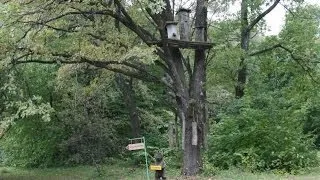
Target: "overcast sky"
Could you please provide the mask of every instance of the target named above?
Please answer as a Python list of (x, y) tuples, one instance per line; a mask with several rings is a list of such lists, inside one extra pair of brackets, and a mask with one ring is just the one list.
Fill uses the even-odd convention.
[[(267, 15), (266, 16), (265, 18), (268, 26), (270, 30), (271, 31), (265, 33), (268, 35), (277, 35), (280, 31), (281, 30), (284, 23), (284, 22), (286, 11), (283, 6), (279, 5), (274, 9), (274, 10)], [(305, 0), (307, 3), (311, 4), (315, 4), (320, 6), (320, 0)]]

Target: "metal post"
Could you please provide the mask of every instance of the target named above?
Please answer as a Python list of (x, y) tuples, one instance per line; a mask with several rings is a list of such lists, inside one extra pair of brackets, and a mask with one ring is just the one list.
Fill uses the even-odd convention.
[(147, 147), (146, 146), (145, 139), (143, 136), (144, 147), (145, 155), (146, 169), (147, 180), (150, 180), (149, 174), (148, 163), (147, 157), (147, 153), (146, 149)]

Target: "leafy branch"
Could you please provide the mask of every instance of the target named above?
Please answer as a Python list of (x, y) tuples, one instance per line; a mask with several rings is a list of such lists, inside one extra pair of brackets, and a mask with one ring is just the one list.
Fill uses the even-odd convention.
[[(106, 69), (114, 72), (121, 73), (128, 76), (139, 79), (151, 82), (162, 82), (159, 78), (153, 75), (145, 68), (139, 64), (134, 64), (127, 61), (138, 57), (134, 56), (124, 61), (108, 60), (93, 60), (86, 57), (71, 54), (67, 53), (50, 53), (50, 55), (57, 59), (52, 60), (48, 60), (32, 59), (26, 60), (26, 58), (35, 55), (43, 55), (41, 54), (37, 54), (29, 49), (29, 52), (17, 57), (12, 60), (12, 64), (15, 65), (32, 63), (47, 64), (73, 64), (86, 63), (96, 67)], [(78, 60), (72, 60), (76, 58)]]
[(280, 0), (275, 0), (273, 4), (263, 12), (260, 14), (248, 25), (247, 30), (250, 31), (251, 31), (256, 24), (263, 18), (268, 14), (279, 4)]
[(296, 55), (295, 55), (293, 50), (279, 43), (272, 46), (259, 51), (254, 52), (249, 54), (249, 56), (254, 56), (263, 54), (271, 51), (275, 49), (279, 48), (283, 50), (284, 50), (289, 53), (291, 58), (303, 69), (314, 82), (318, 83), (317, 80), (315, 80), (311, 73), (311, 68), (308, 66), (303, 64), (303, 62), (306, 58)]

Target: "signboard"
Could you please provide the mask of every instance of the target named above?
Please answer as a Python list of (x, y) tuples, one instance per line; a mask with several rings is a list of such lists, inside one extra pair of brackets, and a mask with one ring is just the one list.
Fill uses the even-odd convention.
[(159, 165), (150, 165), (150, 170), (156, 171), (157, 170), (162, 170), (162, 167)]
[(127, 149), (131, 151), (134, 150), (138, 150), (146, 148), (144, 147), (144, 143), (136, 143), (134, 144), (129, 144), (126, 146), (126, 150)]
[(147, 154), (147, 149), (145, 144), (146, 142), (145, 143), (145, 139), (146, 138), (143, 137), (139, 138), (129, 139), (130, 142), (131, 143), (126, 146), (126, 149), (131, 151), (135, 150), (139, 150), (143, 149), (144, 151), (146, 167), (146, 172), (147, 180), (150, 180), (149, 173), (148, 163)]

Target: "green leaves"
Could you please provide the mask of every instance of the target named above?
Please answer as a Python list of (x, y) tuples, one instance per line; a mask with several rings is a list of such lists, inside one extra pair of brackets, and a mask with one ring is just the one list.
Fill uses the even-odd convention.
[(29, 98), (25, 97), (24, 93), (22, 89), (16, 85), (15, 76), (12, 72), (8, 76), (8, 81), (1, 89), (6, 95), (7, 98), (5, 102), (5, 111), (1, 113), (6, 114), (3, 119), (2, 123), (6, 125), (7, 127), (10, 123), (14, 123), (17, 120), (23, 119), (37, 115), (40, 115), (44, 121), (50, 121), (50, 116), (54, 111), (54, 109), (49, 105), (51, 104), (42, 102), (42, 98), (39, 96), (34, 96)]
[[(223, 112), (216, 118), (220, 121), (210, 129), (215, 129), (210, 136), (211, 145), (208, 151), (208, 157), (210, 162), (219, 167), (226, 168), (233, 166), (237, 166), (250, 171), (263, 170), (278, 169), (291, 172), (303, 167), (318, 165), (313, 135), (308, 132), (319, 132), (316, 119), (319, 115), (316, 104), (312, 99), (317, 99), (318, 85), (314, 83), (307, 72), (298, 63), (302, 63), (304, 67), (311, 64), (304, 52), (306, 47), (317, 48), (318, 44), (309, 37), (305, 37), (295, 34), (294, 37), (297, 41), (291, 44), (285, 44), (294, 49), (294, 56), (304, 57), (298, 61), (287, 51), (283, 49), (274, 49), (249, 59), (250, 64), (249, 68), (250, 77), (247, 86), (245, 97), (239, 100), (233, 100), (227, 107), (220, 109)], [(283, 35), (283, 39), (272, 38), (268, 38), (258, 44), (253, 48), (261, 49), (265, 49), (276, 44), (289, 42)], [(319, 75), (316, 70), (319, 67), (315, 66), (308, 71), (317, 79)], [(308, 45), (304, 45), (304, 39), (311, 41)], [(308, 118), (308, 125), (304, 124)], [(231, 53), (224, 55), (230, 57)], [(216, 54), (223, 54), (220, 51)], [(305, 27), (306, 32), (309, 29)], [(300, 30), (292, 27), (295, 30)]]
[(150, 9), (153, 14), (160, 14), (163, 10), (165, 7), (165, 2), (162, 0), (158, 1), (148, 0), (143, 0), (141, 1), (143, 5), (149, 9)]
[(15, 167), (42, 167), (55, 166), (59, 164), (59, 160), (62, 155), (58, 155), (57, 149), (57, 145), (62, 137), (61, 124), (56, 123), (55, 121), (47, 122), (39, 121), (39, 119), (35, 117), (28, 117), (23, 121), (19, 121), (13, 126), (5, 134), (2, 138), (0, 142), (1, 147), (4, 153), (4, 164)]
[(292, 171), (304, 167), (315, 165), (317, 163), (316, 152), (313, 148), (312, 139), (302, 133), (301, 117), (305, 116), (305, 111), (297, 107), (293, 108), (288, 108), (282, 107), (282, 100), (274, 96), (263, 97), (267, 94), (261, 94), (253, 99), (249, 99), (243, 102), (244, 106), (240, 110), (239, 114), (227, 115), (222, 116), (222, 120), (213, 128), (215, 129), (211, 137), (212, 145), (207, 155), (211, 158), (211, 162), (218, 166), (223, 167), (238, 166), (250, 170), (260, 170), (281, 169), (287, 171)]

